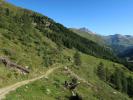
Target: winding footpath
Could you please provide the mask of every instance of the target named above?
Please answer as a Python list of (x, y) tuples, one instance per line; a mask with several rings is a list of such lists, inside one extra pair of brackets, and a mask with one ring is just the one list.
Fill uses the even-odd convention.
[(4, 99), (6, 95), (10, 92), (15, 90), (20, 87), (29, 83), (40, 79), (44, 77), (47, 77), (53, 72), (57, 69), (61, 67), (53, 67), (55, 68), (50, 68), (45, 74), (35, 78), (23, 81), (17, 83), (10, 86), (5, 87), (5, 88), (0, 89), (0, 100)]
[[(0, 89), (0, 100), (4, 99), (6, 96), (8, 94), (12, 91), (14, 91), (18, 88), (22, 86), (30, 83), (40, 79), (44, 77), (46, 77), (46, 78), (53, 72), (57, 69), (62, 68), (60, 67), (55, 67), (48, 69), (45, 74), (35, 78), (23, 81), (15, 83), (15, 84), (5, 87)], [(70, 74), (72, 76), (76, 78), (80, 81), (84, 82), (85, 83), (89, 86), (93, 88), (95, 87), (90, 83), (88, 82), (84, 79), (80, 77), (68, 68), (67, 70)]]

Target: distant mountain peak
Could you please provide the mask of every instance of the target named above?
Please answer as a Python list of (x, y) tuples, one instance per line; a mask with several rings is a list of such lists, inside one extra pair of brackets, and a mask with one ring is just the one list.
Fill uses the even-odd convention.
[(116, 34), (113, 36), (119, 36), (117, 37), (122, 36), (124, 35), (121, 34)]
[(92, 34), (96, 34), (87, 28), (85, 27), (81, 27), (83, 28), (79, 28), (78, 30), (84, 32), (85, 32)]
[(83, 28), (79, 28), (79, 30), (84, 31), (89, 31), (89, 29), (85, 27), (81, 27)]

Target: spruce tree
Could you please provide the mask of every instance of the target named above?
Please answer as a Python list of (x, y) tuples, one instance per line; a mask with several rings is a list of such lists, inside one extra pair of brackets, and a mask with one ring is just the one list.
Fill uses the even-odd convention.
[(106, 74), (105, 70), (104, 65), (101, 61), (97, 68), (97, 74), (100, 79), (104, 81), (106, 81)]
[(81, 66), (81, 63), (80, 54), (77, 50), (76, 53), (74, 55), (74, 61), (75, 65), (80, 66)]
[(128, 91), (127, 92), (130, 97), (133, 97), (133, 77), (131, 76), (127, 78), (128, 84)]
[(124, 73), (123, 72), (121, 77), (122, 79), (122, 92), (128, 93), (127, 92), (127, 87), (128, 89), (127, 85), (128, 87), (127, 79)]
[(122, 91), (122, 84), (121, 75), (121, 71), (117, 68), (115, 71), (113, 79), (113, 82), (116, 87), (117, 90)]
[(106, 76), (106, 81), (109, 82), (110, 82), (111, 78), (111, 73), (109, 69), (107, 68), (105, 68)]

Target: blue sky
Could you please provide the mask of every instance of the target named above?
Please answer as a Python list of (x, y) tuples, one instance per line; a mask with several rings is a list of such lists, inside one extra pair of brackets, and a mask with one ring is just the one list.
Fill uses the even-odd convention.
[(30, 9), (41, 13), (53, 19), (57, 22), (61, 23), (67, 27), (73, 27), (75, 28), (86, 27), (93, 31), (103, 35), (116, 34), (124, 34), (133, 35), (133, 0), (6, 0), (9, 2), (21, 7)]

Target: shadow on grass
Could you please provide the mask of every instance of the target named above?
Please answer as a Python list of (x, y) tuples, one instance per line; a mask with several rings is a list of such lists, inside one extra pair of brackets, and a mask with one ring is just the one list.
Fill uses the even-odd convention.
[(75, 96), (71, 96), (67, 99), (72, 100), (83, 100), (82, 97), (77, 94)]

